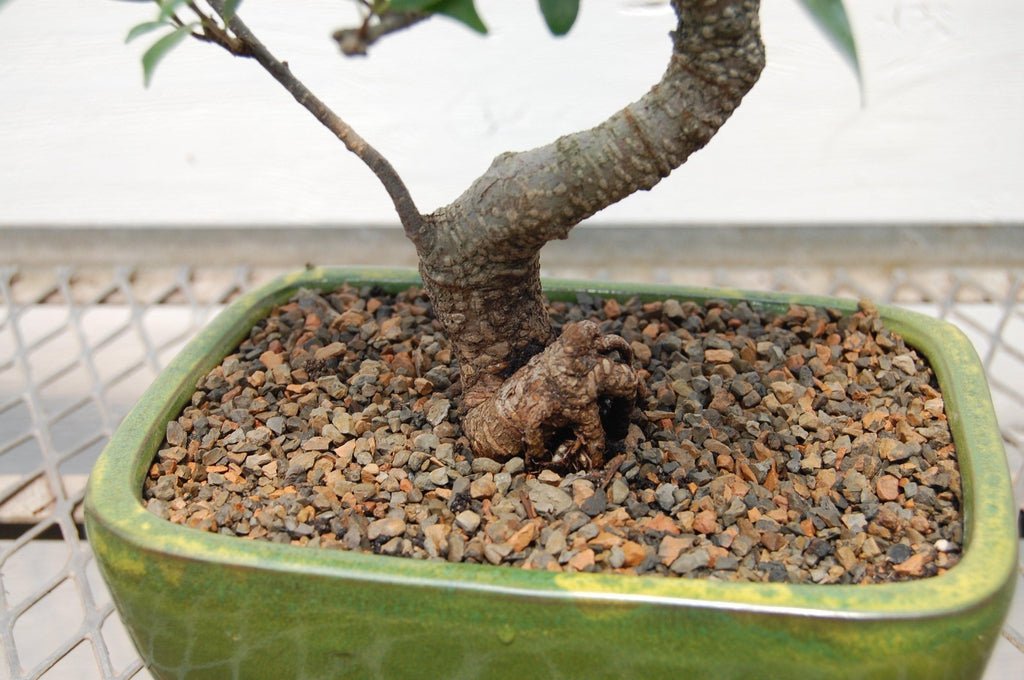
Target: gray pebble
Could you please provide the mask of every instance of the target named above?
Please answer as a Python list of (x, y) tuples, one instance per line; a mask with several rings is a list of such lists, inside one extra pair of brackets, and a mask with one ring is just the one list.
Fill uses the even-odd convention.
[(673, 484), (663, 483), (657, 487), (655, 494), (658, 505), (667, 513), (675, 506), (675, 494), (677, 487)]
[(168, 421), (166, 428), (166, 441), (173, 446), (181, 446), (185, 441), (187, 436), (185, 430), (177, 420)]
[(494, 474), (494, 481), (498, 494), (506, 494), (512, 483), (512, 476), (507, 472), (504, 471)]
[(563, 521), (570, 532), (575, 531), (590, 522), (590, 518), (584, 513), (578, 510), (572, 510), (564, 514)]
[(487, 473), (494, 474), (500, 472), (502, 469), (502, 464), (492, 459), (484, 457), (476, 457), (472, 463), (472, 471), (476, 473)]
[(886, 550), (886, 556), (889, 561), (895, 564), (901, 564), (913, 555), (912, 549), (908, 546), (902, 543), (895, 543)]
[(594, 517), (604, 512), (607, 507), (607, 498), (604, 489), (597, 489), (594, 494), (589, 497), (581, 504), (580, 509), (589, 516)]
[(429, 479), (435, 486), (442, 487), (447, 485), (449, 481), (448, 473), (446, 469), (442, 467), (435, 469), (429, 473)]
[(617, 477), (610, 483), (608, 491), (608, 500), (615, 505), (620, 505), (627, 499), (629, 492), (629, 487), (622, 478)]
[(692, 572), (697, 569), (708, 566), (710, 559), (709, 553), (704, 548), (683, 552), (670, 566), (671, 571), (678, 574), (687, 574)]
[(450, 409), (450, 401), (447, 399), (432, 399), (428, 408), (426, 418), (429, 423), (436, 426), (447, 419)]
[(468, 533), (473, 534), (480, 525), (481, 519), (479, 515), (471, 510), (464, 510), (455, 516), (455, 524)]
[(414, 447), (418, 450), (427, 452), (434, 451), (439, 445), (439, 439), (434, 433), (422, 433), (414, 437), (413, 442)]
[(452, 485), (452, 490), (453, 494), (458, 495), (468, 494), (470, 489), (471, 481), (469, 477), (465, 476), (456, 477)]
[(513, 457), (504, 462), (504, 470), (510, 474), (513, 475), (523, 471), (525, 466), (524, 460), (520, 457)]
[(543, 514), (550, 514), (556, 516), (561, 515), (573, 505), (572, 497), (562, 489), (532, 480), (528, 480), (527, 485), (529, 498), (536, 512)]

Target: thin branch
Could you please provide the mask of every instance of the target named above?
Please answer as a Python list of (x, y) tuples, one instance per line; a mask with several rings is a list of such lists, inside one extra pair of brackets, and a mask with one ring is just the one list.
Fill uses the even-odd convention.
[(379, 16), (378, 21), (373, 22), (373, 18), (378, 15), (372, 13), (368, 15), (362, 25), (357, 28), (340, 29), (334, 32), (332, 37), (337, 42), (342, 53), (348, 56), (365, 56), (369, 47), (385, 35), (406, 29), (430, 17), (430, 14), (414, 12), (390, 13)]
[(419, 242), (424, 221), (403, 181), (388, 160), (365, 140), (292, 74), (287, 64), (278, 60), (262, 43), (236, 14), (225, 20), (223, 0), (207, 0), (210, 6), (225, 23), (233, 36), (226, 36), (230, 41), (238, 40), (243, 49), (237, 52), (217, 39), (221, 36), (211, 35), (211, 40), (220, 44), (234, 54), (253, 58), (323, 125), (335, 135), (348, 149), (362, 160), (378, 178), (391, 198), (407, 236), (415, 243)]
[[(240, 40), (231, 35), (224, 29), (210, 16), (197, 6), (195, 2), (186, 2), (187, 7), (197, 16), (202, 27), (202, 31), (192, 31), (189, 35), (198, 40), (218, 45), (235, 56), (246, 57), (251, 56)], [(180, 27), (185, 25), (181, 19), (172, 13), (171, 17), (173, 22)]]

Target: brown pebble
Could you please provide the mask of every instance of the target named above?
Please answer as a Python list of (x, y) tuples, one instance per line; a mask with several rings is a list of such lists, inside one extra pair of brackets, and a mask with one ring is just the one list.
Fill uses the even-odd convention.
[(617, 319), (621, 314), (621, 307), (619, 302), (613, 298), (607, 298), (604, 303), (603, 308), (606, 316), (611, 319)]
[(336, 341), (316, 350), (314, 353), (314, 359), (319, 360), (324, 360), (335, 357), (344, 352), (346, 348), (344, 344)]
[(899, 462), (907, 459), (910, 455), (906, 446), (897, 440), (889, 438), (885, 438), (878, 441), (878, 449), (880, 454), (884, 459), (895, 462)]
[(262, 353), (259, 358), (260, 362), (268, 369), (272, 369), (282, 364), (284, 361), (283, 355), (269, 350)]
[(899, 495), (899, 479), (890, 475), (883, 475), (876, 481), (876, 493), (879, 499), (885, 501), (893, 501), (897, 499)]
[(399, 536), (405, 532), (406, 528), (406, 524), (402, 519), (393, 517), (388, 517), (371, 522), (367, 528), (367, 536), (371, 541), (381, 537), (385, 537), (390, 538)]
[(444, 524), (437, 523), (423, 527), (423, 541), (428, 553), (433, 553), (432, 558), (444, 554), (447, 550), (447, 543), (446, 532)]
[(667, 566), (674, 562), (682, 551), (693, 546), (693, 538), (666, 536), (660, 542), (658, 550), (658, 557), (662, 564)]
[(848, 546), (843, 545), (836, 552), (836, 557), (844, 569), (848, 570), (853, 568), (857, 563), (857, 559), (853, 550)]
[(578, 571), (582, 571), (594, 565), (595, 563), (595, 552), (591, 549), (587, 548), (579, 552), (569, 560), (568, 565), (571, 569)]
[(554, 471), (549, 469), (543, 469), (538, 475), (537, 479), (543, 483), (557, 485), (561, 482), (562, 477)]
[(680, 529), (672, 519), (665, 515), (660, 513), (652, 518), (645, 518), (637, 523), (643, 525), (646, 530), (653, 531), (663, 532), (671, 534), (680, 534)]
[(624, 555), (623, 567), (634, 567), (643, 562), (647, 554), (647, 548), (634, 541), (626, 541), (620, 546)]
[(735, 355), (734, 355), (733, 351), (726, 349), (707, 349), (704, 353), (705, 361), (712, 363), (728, 363), (732, 361)]
[(914, 576), (919, 576), (923, 574), (925, 565), (931, 560), (926, 553), (917, 553), (901, 563), (893, 565), (893, 570), (899, 573)]
[(301, 448), (306, 451), (327, 451), (330, 447), (332, 443), (328, 437), (316, 436), (304, 441)]
[(717, 526), (717, 514), (712, 510), (707, 510), (699, 513), (695, 516), (693, 524), (693, 529), (699, 533), (707, 535), (715, 533)]
[(475, 499), (488, 498), (492, 497), (498, 490), (491, 473), (486, 473), (481, 477), (471, 482), (470, 487), (470, 496)]
[(644, 343), (637, 341), (632, 341), (630, 346), (636, 359), (641, 365), (645, 365), (650, 362), (652, 355), (651, 349)]
[(534, 521), (526, 524), (515, 532), (507, 541), (514, 552), (521, 552), (537, 538), (539, 531), (538, 521)]
[(480, 525), (481, 521), (480, 515), (470, 510), (464, 510), (455, 516), (455, 523), (461, 528), (468, 533), (474, 533)]

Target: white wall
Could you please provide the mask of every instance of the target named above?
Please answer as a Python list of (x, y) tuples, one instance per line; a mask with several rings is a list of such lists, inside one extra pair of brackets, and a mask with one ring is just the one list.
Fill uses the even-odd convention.
[[(770, 62), (761, 81), (717, 139), (653, 191), (613, 207), (594, 221), (667, 222), (736, 221), (1019, 221), (1024, 219), (1024, 4), (1014, 0), (848, 0), (865, 72), (866, 105), (862, 108), (855, 77), (791, 0), (764, 0), (763, 21)], [(390, 204), (373, 177), (255, 65), (199, 43), (184, 45), (162, 64), (151, 87), (143, 90), (138, 56), (150, 39), (124, 46), (125, 32), (154, 12), (148, 5), (107, 0), (9, 0), (0, 10), (0, 225), (32, 223), (91, 224), (394, 222)], [(659, 78), (669, 46), (670, 11), (665, 4), (643, 0), (587, 0), (572, 35), (561, 41), (548, 35), (533, 1), (477, 0), (493, 34), (484, 40), (453, 22), (438, 19), (380, 43), (367, 60), (347, 60), (338, 56), (328, 33), (351, 22), (352, 3), (339, 0), (245, 0), (241, 14), (295, 72), (394, 162), (424, 211), (452, 199), (503, 150), (533, 147), (571, 130), (598, 122)]]

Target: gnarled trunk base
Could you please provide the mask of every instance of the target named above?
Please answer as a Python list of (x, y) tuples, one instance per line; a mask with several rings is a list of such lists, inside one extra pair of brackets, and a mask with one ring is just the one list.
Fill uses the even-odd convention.
[[(628, 344), (618, 336), (602, 335), (597, 324), (590, 320), (566, 324), (561, 336), (508, 379), (496, 393), (464, 415), (463, 428), (472, 443), (476, 454), (502, 460), (521, 455), (528, 466), (550, 465), (589, 470), (602, 465), (606, 444), (606, 423), (602, 422), (610, 414), (627, 415), (634, 402), (645, 393), (644, 383), (630, 365), (632, 353)], [(623, 361), (615, 361), (610, 355), (616, 351)], [(602, 405), (610, 403), (615, 407), (602, 411)]]

